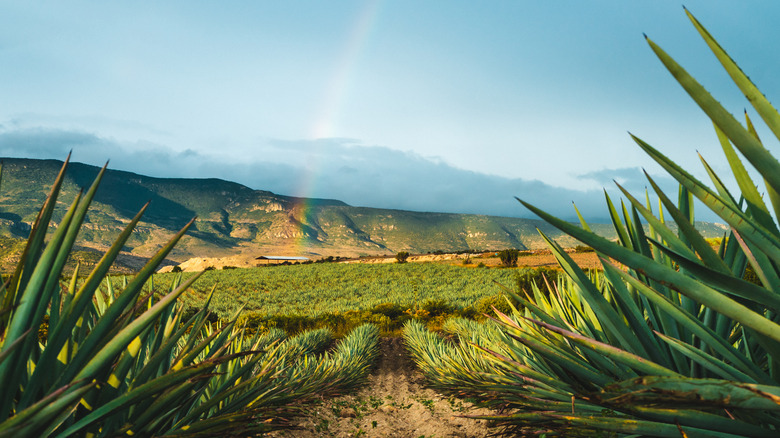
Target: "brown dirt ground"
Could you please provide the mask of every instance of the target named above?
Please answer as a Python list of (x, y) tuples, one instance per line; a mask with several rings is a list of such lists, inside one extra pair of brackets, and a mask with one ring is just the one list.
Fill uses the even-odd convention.
[[(481, 263), (489, 267), (496, 267), (501, 266), (501, 261), (492, 251), (481, 254), (424, 254), (412, 255), (406, 260), (411, 263), (428, 262), (453, 264), (472, 267), (476, 267)], [(248, 268), (257, 266), (258, 264), (253, 255), (238, 254), (228, 257), (204, 257), (192, 258), (178, 265), (185, 271), (200, 271), (210, 266), (220, 269), (225, 266), (233, 266), (241, 268)], [(548, 249), (520, 251), (518, 259), (518, 267), (539, 267), (543, 266), (554, 267), (558, 266), (554, 257)], [(569, 250), (568, 254), (583, 268), (600, 268), (601, 266), (594, 252), (576, 252)], [(396, 263), (395, 257), (379, 256), (375, 257), (365, 257), (348, 260), (341, 263), (364, 263), (373, 264)], [(168, 263), (171, 265), (162, 268), (159, 272), (169, 272), (173, 267), (174, 263)], [(463, 264), (467, 257), (472, 262), (469, 264)], [(319, 258), (312, 256), (312, 260)]]
[[(552, 267), (559, 267), (555, 258), (549, 250), (540, 250), (538, 251), (526, 251), (520, 253), (517, 264), (521, 267), (539, 267), (543, 266)], [(601, 265), (595, 252), (568, 252), (568, 254), (581, 268), (586, 269), (596, 268), (601, 269)]]
[[(481, 263), (489, 267), (498, 267), (502, 265), (501, 261), (493, 251), (481, 254), (431, 254), (411, 255), (406, 261), (411, 263), (420, 262), (433, 262), (475, 267)], [(517, 267), (558, 267), (558, 263), (549, 249), (519, 251)], [(601, 265), (595, 252), (576, 252), (567, 249), (568, 254), (582, 269), (601, 268)], [(348, 261), (345, 263), (396, 263), (395, 257), (367, 257)], [(468, 257), (470, 264), (463, 264)]]
[(354, 394), (316, 400), (308, 409), (308, 415), (293, 420), (294, 429), (275, 431), (268, 436), (305, 438), (314, 437), (396, 437), (400, 438), (463, 437), (483, 437), (490, 433), (486, 421), (464, 417), (464, 415), (489, 415), (490, 411), (483, 408), (474, 408), (470, 402), (455, 397), (447, 396), (425, 386), (423, 377), (415, 367), (404, 346), (401, 338), (381, 338), (381, 354), (377, 366), (368, 378), (368, 382)]

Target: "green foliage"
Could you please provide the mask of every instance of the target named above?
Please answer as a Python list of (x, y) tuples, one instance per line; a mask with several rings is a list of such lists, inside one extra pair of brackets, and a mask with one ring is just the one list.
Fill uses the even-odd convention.
[(177, 274), (167, 289), (153, 293), (148, 279), (188, 228), (188, 224), (131, 279), (122, 278), (116, 286), (105, 276), (143, 213), (143, 208), (86, 278), (78, 276), (78, 266), (68, 285), (59, 283), (66, 263), (73, 254), (74, 242), (102, 176), (101, 173), (86, 193), (77, 195), (54, 232), (46, 237), (67, 166), (66, 161), (35, 223), (16, 270), (0, 289), (0, 405), (0, 436), (214, 436), (228, 433), (240, 436), (256, 435), (285, 425), (278, 419), (293, 412), (285, 405), (306, 400), (316, 394), (328, 394), (354, 387), (366, 374), (376, 356), (378, 328), (366, 325), (358, 327), (329, 353), (324, 352), (332, 338), (330, 331), (307, 332), (284, 342), (278, 330), (251, 339), (235, 327), (235, 320), (209, 325), (208, 296), (204, 305), (192, 312), (182, 308), (177, 300), (199, 278), (198, 274), (184, 280)]
[(533, 287), (543, 288), (546, 282), (550, 282), (554, 283), (562, 273), (560, 270), (546, 267), (542, 267), (534, 269), (528, 269), (519, 271), (515, 274), (514, 283), (518, 294), (529, 293), (535, 288)]
[[(534, 271), (526, 268), (509, 270), (497, 269), (471, 269), (455, 265), (434, 263), (375, 264), (314, 263), (306, 265), (211, 271), (205, 272), (181, 299), (186, 305), (197, 308), (203, 305), (211, 290), (216, 286), (209, 308), (222, 319), (230, 319), (242, 306), (246, 312), (258, 312), (264, 315), (304, 315), (316, 317), (322, 314), (370, 310), (383, 303), (391, 303), (406, 310), (430, 299), (442, 299), (458, 309), (465, 309), (482, 297), (501, 292), (499, 284), (514, 285), (515, 274)], [(166, 273), (154, 275), (154, 289), (162, 294), (178, 274)], [(112, 281), (117, 287), (122, 281), (121, 277), (112, 277)], [(194, 274), (185, 272), (181, 274), (185, 280)]]
[(398, 264), (399, 263), (405, 263), (410, 255), (410, 253), (406, 251), (401, 251), (396, 254), (395, 258)]
[(506, 249), (498, 252), (498, 256), (502, 263), (506, 267), (510, 267), (517, 266), (517, 260), (519, 255), (519, 251), (515, 249)]
[(594, 250), (592, 247), (585, 245), (576, 245), (574, 249), (574, 252), (579, 253), (583, 253), (594, 252)]
[(431, 316), (439, 316), (454, 313), (457, 309), (453, 306), (447, 301), (442, 299), (429, 299), (424, 302), (421, 307), (426, 312)]
[(494, 314), (494, 309), (504, 313), (510, 313), (512, 310), (512, 305), (517, 306), (519, 302), (512, 297), (505, 294), (496, 294), (489, 296), (483, 297), (475, 302), (472, 308), (476, 317), (480, 318), (486, 315), (490, 315)]
[[(608, 434), (627, 436), (773, 437), (780, 431), (780, 293), (780, 231), (776, 219), (780, 210), (780, 163), (762, 146), (749, 117), (744, 127), (657, 45), (648, 39), (651, 49), (711, 120), (740, 190), (739, 197), (732, 196), (713, 169), (703, 161), (714, 187), (710, 189), (645, 142), (634, 136), (635, 142), (681, 184), (676, 203), (648, 176), (648, 180), (664, 211), (656, 216), (651, 209), (647, 192), (642, 202), (618, 185), (628, 201), (617, 206), (606, 196), (609, 213), (618, 238), (617, 243), (595, 235), (584, 221), (579, 227), (550, 215), (529, 204), (521, 202), (547, 222), (592, 248), (602, 260), (603, 272), (587, 272), (577, 266), (562, 247), (541, 231), (565, 275), (545, 283), (531, 282), (524, 296), (516, 295), (523, 308), (511, 313), (495, 312), (501, 327), (497, 332), (480, 331), (465, 323), (454, 323), (459, 342), (452, 345), (411, 321), (403, 332), (413, 356), (431, 382), (445, 390), (466, 392), (509, 410), (505, 414), (486, 417), (500, 423), (507, 433), (523, 435), (545, 430), (557, 436)], [(780, 140), (780, 115), (697, 21), (688, 14), (699, 33), (776, 137)], [(715, 249), (692, 221), (694, 195), (732, 228)], [(761, 196), (737, 149), (763, 180), (767, 196)]]
[(478, 301), (476, 306), (458, 308), (445, 300), (426, 300), (420, 305), (403, 306), (393, 303), (381, 303), (369, 309), (338, 312), (320, 313), (316, 315), (268, 315), (262, 312), (245, 312), (238, 319), (238, 326), (243, 327), (247, 334), (261, 333), (270, 329), (276, 329), (291, 333), (298, 333), (310, 330), (326, 328), (334, 333), (335, 337), (343, 337), (357, 327), (366, 323), (371, 323), (378, 327), (384, 336), (396, 336), (407, 321), (415, 320), (432, 329), (438, 329), (449, 319), (454, 317), (467, 318), (482, 318), (484, 313), (490, 312), (492, 304), (502, 309), (508, 306), (506, 298), (502, 294)]

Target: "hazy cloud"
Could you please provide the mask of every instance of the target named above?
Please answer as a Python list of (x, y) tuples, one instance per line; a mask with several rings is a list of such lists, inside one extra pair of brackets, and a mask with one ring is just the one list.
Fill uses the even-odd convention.
[[(512, 179), (455, 168), (439, 159), (377, 146), (364, 146), (351, 139), (334, 139), (311, 141), (271, 141), (258, 145), (253, 156), (225, 157), (221, 154), (208, 154), (190, 149), (178, 152), (154, 143), (123, 143), (87, 133), (54, 129), (36, 128), (11, 131), (0, 131), (0, 155), (8, 157), (63, 159), (72, 148), (74, 161), (100, 165), (110, 158), (110, 168), (129, 171), (157, 177), (219, 178), (237, 182), (257, 190), (267, 190), (282, 195), (338, 199), (355, 206), (425, 211), (481, 214), (520, 217), (535, 217), (514, 198), (518, 197), (560, 217), (575, 220), (572, 201), (591, 222), (607, 220), (603, 191), (598, 190), (580, 191), (551, 186), (536, 180)], [(612, 178), (618, 179), (630, 191), (644, 190), (643, 175), (638, 168), (602, 170), (581, 175), (581, 179), (591, 179), (613, 188)], [(670, 182), (661, 178), (665, 186)]]
[[(638, 167), (625, 167), (627, 168), (607, 169), (603, 169), (578, 175), (578, 178), (582, 180), (590, 180), (610, 189), (616, 187), (615, 182), (619, 183), (623, 187), (632, 192), (642, 192), (648, 187), (652, 192), (652, 187), (646, 177), (642, 168)], [(678, 182), (671, 177), (664, 175), (650, 175), (655, 183), (665, 192), (676, 191), (678, 186)]]

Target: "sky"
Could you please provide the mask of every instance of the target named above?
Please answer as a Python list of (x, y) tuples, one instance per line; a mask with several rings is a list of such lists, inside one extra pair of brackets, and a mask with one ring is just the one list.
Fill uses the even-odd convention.
[[(34, 2), (0, 1), (0, 156), (63, 159), (71, 149), (75, 160), (158, 177), (220, 178), (285, 195), (338, 199), (356, 206), (532, 217), (514, 198), (520, 197), (556, 214), (572, 218), (572, 201), (590, 218), (605, 218), (603, 188), (615, 193), (613, 179), (641, 196), (646, 185), (641, 169), (645, 169), (671, 191), (677, 186), (630, 140), (630, 131), (705, 180), (697, 151), (722, 175), (728, 170), (710, 122), (657, 60), (644, 39), (643, 32), (679, 61), (735, 115), (749, 105), (713, 57), (684, 14), (682, 4), (670, 1), (405, 1), (141, 1), (93, 2), (64, 0)], [(695, 0), (684, 3), (770, 99), (780, 95), (780, 58), (772, 48), (780, 38), (780, 1)], [(759, 126), (759, 133), (772, 151), (776, 146)]]

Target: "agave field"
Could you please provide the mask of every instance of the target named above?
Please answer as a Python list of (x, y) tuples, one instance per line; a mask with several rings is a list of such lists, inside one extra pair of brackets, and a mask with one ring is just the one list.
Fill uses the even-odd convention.
[[(232, 315), (242, 305), (246, 311), (261, 311), (271, 314), (303, 314), (316, 316), (322, 313), (369, 309), (383, 303), (393, 303), (408, 307), (430, 300), (444, 300), (451, 306), (463, 308), (473, 305), (477, 300), (503, 291), (496, 283), (512, 285), (517, 275), (524, 273), (517, 270), (495, 269), (473, 269), (435, 263), (395, 264), (342, 264), (337, 263), (259, 268), (206, 271), (191, 289), (192, 293), (184, 297), (185, 302), (198, 306), (216, 284), (216, 289), (210, 307), (222, 318)], [(156, 288), (165, 289), (176, 278), (176, 274), (157, 274), (154, 279)], [(186, 279), (193, 273), (184, 273)]]
[[(18, 266), (0, 287), (0, 436), (250, 436), (285, 427), (308, 399), (350, 391), (363, 383), (377, 357), (380, 328), (387, 329), (389, 316), (405, 321), (402, 335), (408, 352), (432, 389), (469, 398), (494, 409), (478, 418), (490, 420), (498, 434), (542, 436), (780, 437), (780, 164), (763, 145), (748, 114), (740, 123), (658, 45), (648, 38), (650, 48), (712, 122), (739, 191), (734, 192), (703, 158), (710, 185), (704, 184), (637, 136), (632, 140), (681, 184), (677, 194), (665, 194), (648, 174), (647, 178), (659, 205), (651, 205), (649, 192), (639, 199), (618, 185), (625, 198), (618, 205), (605, 198), (617, 239), (612, 242), (593, 233), (584, 219), (579, 226), (556, 218), (521, 200), (526, 207), (554, 226), (594, 249), (604, 269), (583, 270), (560, 245), (543, 234), (564, 275), (534, 276), (527, 271), (464, 268), (442, 265), (317, 265), (154, 276), (154, 271), (190, 226), (186, 226), (133, 277), (107, 277), (108, 269), (144, 212), (143, 208), (91, 272), (64, 278), (63, 270), (102, 174), (86, 192), (76, 197), (55, 230), (47, 236), (67, 161), (38, 217)], [(774, 136), (780, 140), (780, 115), (699, 22), (689, 13), (693, 25)], [(715, 249), (694, 226), (693, 197), (720, 216), (730, 229)], [(299, 324), (293, 333), (268, 315), (320, 318), (317, 324)], [(433, 313), (440, 317), (435, 331), (425, 324)], [(490, 318), (472, 318), (490, 308)], [(351, 312), (354, 320), (346, 324), (343, 315)]]

